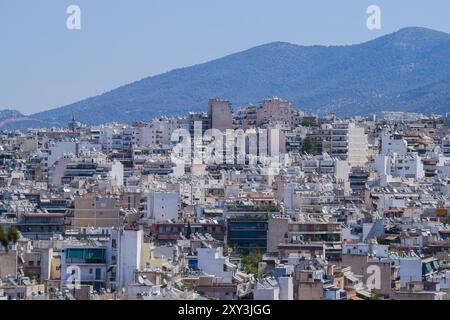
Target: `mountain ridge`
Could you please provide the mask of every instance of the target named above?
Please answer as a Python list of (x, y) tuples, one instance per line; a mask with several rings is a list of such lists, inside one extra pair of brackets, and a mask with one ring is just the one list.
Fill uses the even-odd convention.
[(276, 96), (293, 101), (296, 106), (308, 112), (321, 113), (330, 111), (342, 116), (376, 113), (387, 110), (432, 113), (441, 113), (450, 109), (450, 94), (446, 88), (450, 88), (450, 34), (421, 27), (408, 27), (363, 43), (337, 46), (306, 46), (277, 41), (261, 45), (200, 64), (176, 69), (127, 84), (99, 95), (65, 106), (37, 113), (27, 117), (37, 121), (15, 122), (10, 126), (17, 128), (29, 126), (64, 126), (69, 120), (73, 112), (81, 122), (88, 124), (99, 124), (109, 122), (130, 122), (138, 120), (147, 120), (160, 115), (181, 115), (191, 111), (205, 111), (208, 99), (217, 97), (227, 99), (237, 106), (255, 103), (267, 97)]

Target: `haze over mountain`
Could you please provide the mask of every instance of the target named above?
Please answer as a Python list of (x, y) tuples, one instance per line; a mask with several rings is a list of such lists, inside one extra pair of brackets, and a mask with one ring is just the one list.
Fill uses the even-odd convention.
[[(444, 113), (450, 111), (450, 34), (424, 28), (410, 27), (362, 44), (343, 46), (304, 46), (281, 42), (270, 43), (206, 63), (176, 70), (143, 79), (108, 92), (70, 105), (31, 115), (27, 121), (16, 121), (7, 127), (19, 128), (51, 126), (65, 126), (74, 112), (78, 121), (88, 124), (98, 124), (116, 121), (127, 123), (138, 120), (148, 120), (161, 115), (183, 115), (191, 111), (206, 111), (208, 99), (217, 97), (230, 100), (235, 107), (256, 103), (268, 97), (276, 96), (293, 101), (295, 106), (309, 113), (335, 112), (338, 116), (364, 115), (389, 110), (428, 113)], [(0, 113), (0, 122), (11, 115), (11, 110)], [(19, 113), (13, 118), (24, 118)]]

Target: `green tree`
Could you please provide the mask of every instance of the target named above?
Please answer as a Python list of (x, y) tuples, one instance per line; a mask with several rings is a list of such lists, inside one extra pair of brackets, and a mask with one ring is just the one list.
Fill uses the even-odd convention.
[(241, 255), (241, 261), (243, 269), (248, 273), (254, 274), (256, 278), (258, 275), (258, 266), (259, 262), (261, 262), (263, 257), (263, 253), (260, 251), (253, 251), (249, 253)]
[(312, 138), (310, 137), (308, 137), (304, 139), (302, 143), (302, 152), (307, 153), (312, 155), (316, 155), (317, 153), (317, 148), (316, 144)]
[(6, 231), (4, 227), (0, 225), (0, 243), (5, 249), (8, 253), (8, 248), (9, 244), (16, 244), (20, 237), (20, 234), (16, 227), (12, 227), (10, 228)]
[(370, 299), (371, 300), (380, 300), (380, 296), (378, 294), (372, 293)]
[(7, 252), (8, 250), (8, 243), (9, 243), (8, 239), (8, 235), (3, 226), (0, 225), (0, 244), (4, 247)]
[(304, 127), (311, 127), (316, 126), (316, 122), (314, 118), (309, 118), (311, 117), (305, 118), (307, 117), (303, 118), (301, 125)]
[(9, 228), (7, 236), (10, 243), (15, 244), (17, 243), (20, 237), (20, 234), (17, 228), (13, 227)]
[(189, 220), (188, 223), (186, 234), (186, 238), (189, 239), (190, 239), (192, 232), (192, 228)]

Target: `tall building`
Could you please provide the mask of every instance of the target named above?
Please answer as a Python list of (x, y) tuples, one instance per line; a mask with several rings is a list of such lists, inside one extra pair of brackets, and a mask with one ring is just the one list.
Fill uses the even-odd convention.
[(217, 99), (210, 99), (208, 105), (208, 116), (210, 124), (210, 128), (219, 130), (223, 132), (229, 129), (233, 129), (233, 114), (231, 110), (231, 103), (228, 101)]
[(355, 123), (343, 122), (337, 122), (332, 124), (331, 137), (331, 155), (340, 159), (348, 161), (351, 167), (358, 166), (365, 166), (368, 160), (368, 143), (367, 136), (364, 132), (364, 128), (358, 127)]
[(118, 276), (118, 282), (119, 288), (123, 288), (127, 289), (129, 285), (134, 282), (135, 271), (140, 269), (141, 263), (141, 259), (143, 239), (143, 230), (124, 229), (119, 232), (119, 250), (118, 265), (119, 269)]
[(107, 288), (108, 281), (107, 276), (109, 267), (108, 260), (108, 248), (106, 244), (100, 243), (83, 243), (71, 240), (67, 240), (62, 244), (61, 255), (61, 288), (76, 289), (77, 281), (79, 281), (78, 285), (90, 285), (94, 290), (99, 291), (103, 288)]

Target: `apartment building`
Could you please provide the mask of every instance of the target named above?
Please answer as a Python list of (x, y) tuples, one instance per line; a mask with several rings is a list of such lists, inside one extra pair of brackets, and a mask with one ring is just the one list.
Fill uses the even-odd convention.
[(351, 122), (336, 122), (332, 124), (331, 131), (331, 156), (347, 161), (352, 166), (365, 166), (368, 160), (368, 145), (367, 136), (364, 131), (364, 129)]
[(75, 198), (71, 217), (72, 219), (72, 226), (76, 228), (91, 227), (119, 227), (120, 223), (120, 201), (113, 197), (100, 197), (93, 194), (88, 194), (82, 197)]
[(272, 215), (268, 222), (267, 245), (267, 252), (278, 253), (280, 244), (286, 244), (300, 242), (306, 243), (311, 242), (338, 243), (340, 242), (342, 237), (341, 224), (335, 221), (323, 218), (319, 219), (312, 217), (291, 217), (275, 215)]

